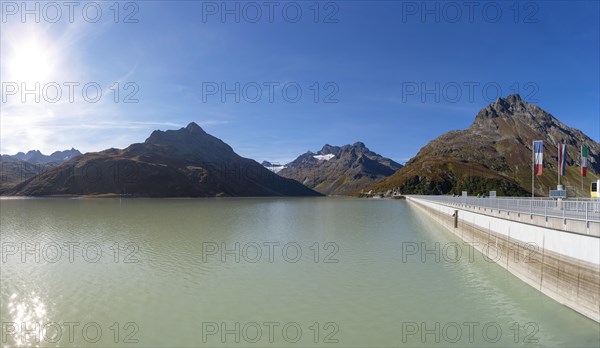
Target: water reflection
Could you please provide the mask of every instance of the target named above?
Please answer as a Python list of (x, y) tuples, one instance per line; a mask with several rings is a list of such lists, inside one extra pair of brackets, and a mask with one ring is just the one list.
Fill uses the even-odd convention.
[(44, 338), (48, 338), (48, 341), (52, 341), (53, 337), (51, 332), (45, 332), (44, 328), (49, 324), (47, 306), (39, 294), (33, 291), (21, 294), (14, 293), (10, 296), (7, 307), (11, 321), (4, 324), (4, 335), (7, 345), (4, 347), (39, 347)]

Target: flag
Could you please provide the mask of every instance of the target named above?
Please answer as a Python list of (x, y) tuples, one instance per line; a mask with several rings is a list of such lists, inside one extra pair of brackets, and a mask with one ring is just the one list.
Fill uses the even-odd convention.
[(587, 172), (588, 151), (588, 150), (587, 146), (583, 145), (581, 148), (581, 171), (582, 177), (585, 177)]
[(566, 166), (566, 154), (567, 156), (566, 149), (566, 144), (559, 144), (558, 149), (558, 153), (559, 171), (559, 175), (564, 176), (565, 176)]
[(536, 176), (542, 176), (543, 166), (543, 141), (534, 141), (534, 171)]

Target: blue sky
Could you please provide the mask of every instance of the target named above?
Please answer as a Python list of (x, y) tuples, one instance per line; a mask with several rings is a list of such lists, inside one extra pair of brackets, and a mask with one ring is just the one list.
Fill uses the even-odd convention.
[[(176, 129), (194, 121), (232, 146), (240, 155), (254, 159), (287, 162), (308, 150), (318, 151), (325, 143), (340, 145), (362, 141), (372, 150), (402, 163), (410, 158), (429, 141), (448, 130), (468, 128), (478, 111), (497, 97), (517, 92), (569, 125), (582, 130), (596, 141), (600, 141), (600, 10), (598, 1), (495, 2), (387, 1), (323, 1), (273, 2), (272, 18), (264, 2), (144, 1), (119, 3), (118, 14), (113, 1), (88, 4), (80, 2), (69, 19), (68, 7), (58, 1), (62, 15), (57, 19), (57, 10), (39, 1), (39, 24), (31, 13), (23, 21), (20, 2), (2, 2), (1, 53), (2, 104), (0, 153), (39, 149), (46, 153), (73, 147), (90, 152), (142, 142), (155, 129)], [(40, 91), (22, 97), (22, 83), (40, 83)], [(239, 83), (239, 103), (235, 94), (222, 94), (223, 88), (234, 90)], [(95, 86), (102, 87), (102, 97), (96, 101)], [(239, 12), (222, 17), (224, 7)], [(73, 102), (69, 101), (68, 83), (73, 86)], [(26, 4), (36, 13), (36, 2)], [(102, 8), (102, 15), (96, 15), (97, 4)]]

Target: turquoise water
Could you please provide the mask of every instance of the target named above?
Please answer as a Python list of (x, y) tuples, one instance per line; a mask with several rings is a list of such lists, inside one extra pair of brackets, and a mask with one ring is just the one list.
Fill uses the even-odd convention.
[(2, 322), (2, 346), (181, 347), (232, 346), (236, 347), (323, 346), (330, 347), (465, 346), (599, 346), (600, 325), (540, 294), (476, 252), (470, 257), (466, 246), (430, 218), (403, 201), (330, 198), (239, 199), (155, 200), (81, 199), (24, 199), (0, 201), (0, 220), (2, 251), (0, 318)]

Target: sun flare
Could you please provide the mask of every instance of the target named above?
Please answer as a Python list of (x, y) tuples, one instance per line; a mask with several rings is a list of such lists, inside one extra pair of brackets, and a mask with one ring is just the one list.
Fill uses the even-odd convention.
[(53, 48), (37, 39), (30, 39), (14, 45), (7, 65), (9, 78), (16, 82), (38, 82), (42, 83), (49, 82), (53, 74), (55, 66)]

